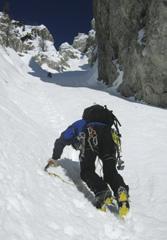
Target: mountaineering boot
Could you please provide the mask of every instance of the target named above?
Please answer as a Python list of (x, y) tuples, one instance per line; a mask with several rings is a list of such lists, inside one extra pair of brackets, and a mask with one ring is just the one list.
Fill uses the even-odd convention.
[(113, 198), (112, 194), (110, 190), (106, 190), (101, 192), (100, 192), (96, 194), (95, 199), (95, 204), (96, 208), (103, 210), (101, 211), (106, 211), (106, 205), (108, 205), (112, 204)]
[(122, 219), (123, 218), (128, 214), (130, 206), (129, 205), (129, 201), (128, 197), (129, 199), (128, 192), (128, 186), (126, 190), (126, 188), (121, 186), (120, 188), (119, 186), (117, 198), (118, 207), (119, 215)]

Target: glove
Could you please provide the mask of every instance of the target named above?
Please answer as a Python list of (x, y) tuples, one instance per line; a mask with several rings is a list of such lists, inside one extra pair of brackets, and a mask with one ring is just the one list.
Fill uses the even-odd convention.
[(59, 165), (58, 160), (53, 160), (55, 159), (50, 158), (48, 161), (49, 166), (57, 167)]
[(55, 167), (59, 166), (59, 165), (58, 161), (51, 158), (48, 160), (48, 164), (45, 166), (44, 170), (47, 171), (47, 169), (51, 166)]

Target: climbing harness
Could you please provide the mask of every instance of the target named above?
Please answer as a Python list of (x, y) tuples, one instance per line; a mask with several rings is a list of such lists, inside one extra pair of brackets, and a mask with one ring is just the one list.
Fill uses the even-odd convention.
[(92, 151), (96, 151), (94, 150), (97, 149), (98, 143), (97, 134), (95, 130), (90, 126), (87, 128), (88, 132), (88, 140), (87, 140)]
[(79, 142), (79, 146), (78, 150), (80, 150), (80, 156), (83, 157), (84, 157), (85, 153), (85, 142), (86, 134), (84, 132), (80, 132), (78, 136), (77, 135), (77, 139)]

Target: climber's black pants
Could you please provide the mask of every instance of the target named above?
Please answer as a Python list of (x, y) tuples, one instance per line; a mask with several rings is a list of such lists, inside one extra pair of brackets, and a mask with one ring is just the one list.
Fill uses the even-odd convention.
[[(84, 156), (83, 154), (80, 158), (80, 163), (81, 173), (80, 171), (81, 178), (95, 194), (95, 195), (100, 192), (108, 189), (107, 183), (108, 184), (109, 184), (114, 193), (115, 197), (117, 194), (118, 189), (121, 185), (122, 186), (126, 188), (126, 186), (122, 177), (118, 172), (116, 168), (115, 152), (115, 148), (114, 143), (112, 139), (110, 129), (106, 127), (102, 127), (101, 126), (95, 128), (98, 138), (98, 148), (95, 149), (95, 151), (92, 151), (86, 137), (85, 149)], [(102, 162), (103, 166), (103, 178), (98, 175), (95, 171), (95, 163), (97, 155), (99, 157)]]

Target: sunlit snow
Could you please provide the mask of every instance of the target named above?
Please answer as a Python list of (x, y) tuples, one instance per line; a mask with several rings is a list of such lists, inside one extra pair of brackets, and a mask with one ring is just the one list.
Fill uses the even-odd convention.
[[(167, 235), (167, 217), (166, 213), (167, 205), (167, 163), (166, 159), (167, 153), (167, 114), (166, 110), (130, 101), (110, 94), (102, 84), (96, 82), (95, 76), (97, 76), (95, 69), (89, 69), (84, 59), (74, 64), (74, 69), (68, 72), (53, 74), (52, 78), (47, 78), (47, 72), (41, 69), (29, 58), (21, 58), (11, 49), (4, 50), (1, 46), (0, 51), (0, 173), (0, 239), (6, 240), (104, 240), (165, 240)], [(67, 147), (64, 151), (58, 168), (53, 171), (61, 175), (69, 184), (61, 181), (61, 179), (48, 175), (43, 170), (47, 160), (51, 157), (54, 141), (65, 128), (74, 121), (81, 118), (83, 109), (95, 102), (107, 106), (112, 109), (122, 124), (121, 128), (123, 157), (127, 167), (121, 173), (130, 188), (131, 211), (125, 221), (121, 221), (113, 214), (100, 212), (93, 207), (91, 201), (92, 195), (80, 179), (78, 155), (71, 147)]]

